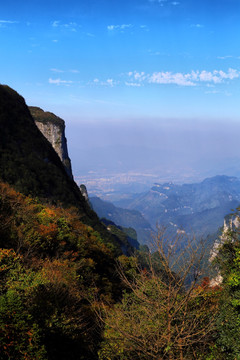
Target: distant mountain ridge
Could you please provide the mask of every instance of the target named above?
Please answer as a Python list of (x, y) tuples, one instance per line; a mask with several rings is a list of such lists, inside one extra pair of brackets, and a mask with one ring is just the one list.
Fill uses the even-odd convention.
[(138, 195), (134, 200), (130, 200), (127, 204), (125, 199), (125, 205), (127, 209), (136, 210), (140, 211), (146, 220), (154, 227), (156, 223), (163, 224), (177, 230), (183, 229), (201, 236), (213, 233), (223, 224), (223, 220), (225, 216), (239, 205), (240, 201), (240, 180), (235, 177), (229, 177), (224, 175), (221, 175), (206, 179), (200, 183), (190, 184), (176, 185), (172, 183), (156, 184), (147, 192)]

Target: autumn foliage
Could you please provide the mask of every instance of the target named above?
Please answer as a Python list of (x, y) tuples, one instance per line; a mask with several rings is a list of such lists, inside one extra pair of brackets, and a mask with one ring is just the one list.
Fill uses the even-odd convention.
[(114, 270), (115, 261), (112, 249), (92, 228), (82, 223), (77, 208), (66, 209), (43, 205), (35, 199), (24, 196), (2, 182), (0, 186), (0, 297), (0, 359), (89, 359), (93, 359), (99, 336), (98, 321), (91, 305), (91, 301), (105, 298), (110, 302), (119, 296), (120, 279)]

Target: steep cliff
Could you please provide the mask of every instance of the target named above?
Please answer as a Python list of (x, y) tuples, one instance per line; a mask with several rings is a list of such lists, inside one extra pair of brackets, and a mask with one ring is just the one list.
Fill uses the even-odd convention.
[(73, 178), (70, 158), (68, 157), (67, 141), (65, 135), (65, 124), (64, 120), (58, 117), (52, 113), (43, 111), (40, 107), (29, 107), (30, 112), (36, 124), (39, 129), (49, 142), (50, 142), (60, 158), (69, 176)]
[(77, 206), (83, 214), (93, 213), (90, 209), (74, 181), (67, 174), (63, 164), (59, 157), (45, 137), (37, 127), (23, 98), (16, 92), (7, 86), (0, 85), (0, 178), (4, 181), (15, 187), (15, 189), (25, 194), (44, 199), (54, 203), (59, 202), (68, 206)]
[[(37, 127), (35, 122), (32, 117), (23, 97), (9, 87), (4, 85), (0, 85), (0, 180), (11, 185), (16, 190), (28, 196), (36, 198), (44, 203), (58, 205), (65, 208), (75, 206), (78, 210), (78, 215), (83, 223), (91, 226), (101, 237), (107, 243), (111, 243), (116, 254), (120, 255), (126, 247), (122, 242), (120, 238), (108, 231), (106, 227), (100, 222), (98, 217), (88, 204), (77, 185), (66, 172), (66, 170), (60, 158), (50, 143)], [(129, 244), (129, 252), (133, 250)]]

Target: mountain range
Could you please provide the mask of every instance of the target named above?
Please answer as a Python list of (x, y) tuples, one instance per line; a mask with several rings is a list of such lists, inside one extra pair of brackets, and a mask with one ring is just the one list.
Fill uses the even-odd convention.
[[(188, 232), (200, 236), (205, 236), (215, 232), (223, 223), (224, 217), (228, 214), (240, 204), (240, 180), (235, 177), (231, 177), (223, 175), (219, 175), (214, 177), (206, 179), (200, 183), (177, 185), (170, 182), (162, 184), (157, 183), (147, 192), (136, 195), (134, 199), (130, 198), (123, 201), (123, 206), (128, 210), (138, 210), (142, 215), (150, 224), (154, 229), (157, 223), (165, 225), (177, 231), (183, 229)], [(115, 205), (121, 206), (121, 201), (117, 201)]]

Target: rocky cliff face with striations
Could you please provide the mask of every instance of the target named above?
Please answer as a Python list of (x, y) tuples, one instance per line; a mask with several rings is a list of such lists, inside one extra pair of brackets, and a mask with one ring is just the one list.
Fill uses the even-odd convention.
[(63, 120), (52, 113), (43, 111), (40, 107), (29, 107), (32, 116), (37, 126), (42, 133), (52, 145), (54, 149), (57, 153), (61, 160), (70, 178), (73, 178), (71, 165), (71, 161), (68, 155), (67, 142), (65, 135), (65, 124), (64, 120)]

